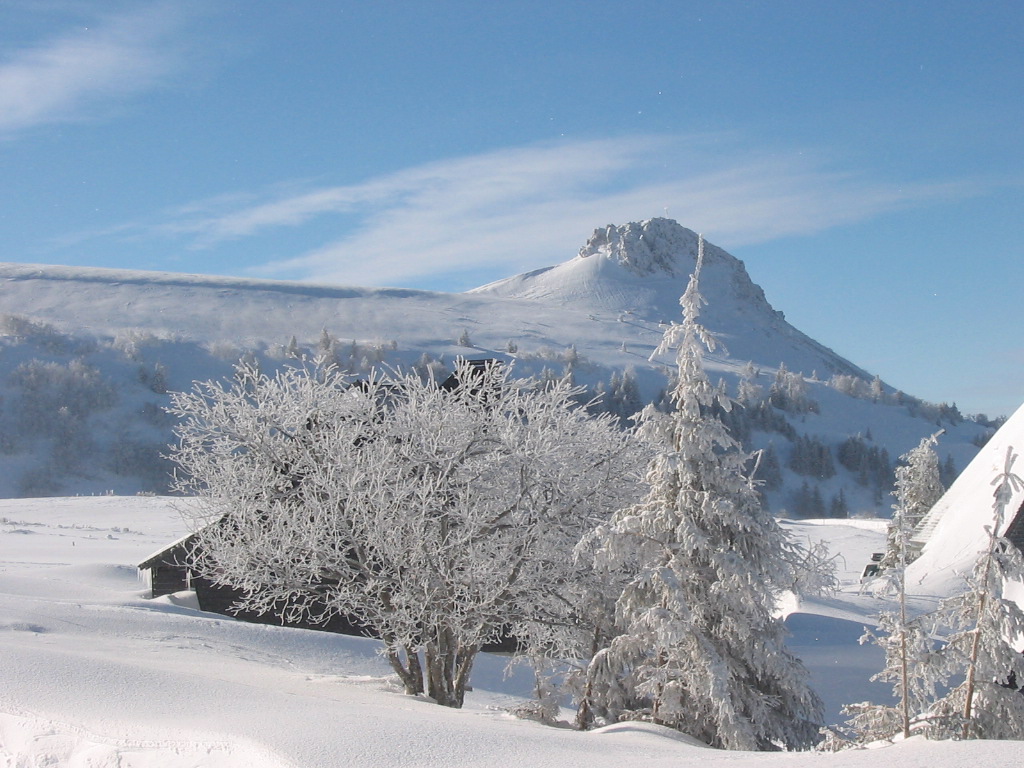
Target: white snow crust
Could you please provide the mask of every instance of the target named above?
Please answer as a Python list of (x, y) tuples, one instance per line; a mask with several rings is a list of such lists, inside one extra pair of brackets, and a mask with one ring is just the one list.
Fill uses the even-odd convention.
[[(941, 768), (981, 763), (990, 768), (1018, 765), (1020, 744), (1009, 742), (929, 742), (918, 739), (877, 750), (856, 750), (835, 755), (734, 753), (710, 750), (661, 727), (640, 723), (624, 723), (585, 733), (514, 719), (503, 708), (529, 695), (532, 681), (522, 668), (506, 678), (504, 658), (484, 654), (478, 662), (466, 708), (452, 711), (401, 693), (372, 640), (241, 622), (198, 611), (186, 593), (150, 600), (133, 564), (186, 532), (179, 510), (187, 501), (156, 497), (83, 497), (0, 501), (0, 765), (123, 768), (397, 766), (515, 766), (611, 768), (626, 765), (673, 766), (875, 766), (881, 763), (898, 768)], [(859, 592), (859, 572), (865, 559), (884, 542), (884, 525), (877, 521), (803, 521), (789, 525), (796, 536), (829, 540), (841, 555), (843, 590), (833, 599), (791, 606), (792, 648), (806, 660), (835, 720), (839, 704), (879, 695), (879, 686), (866, 682), (881, 661), (856, 640), (885, 602)]]

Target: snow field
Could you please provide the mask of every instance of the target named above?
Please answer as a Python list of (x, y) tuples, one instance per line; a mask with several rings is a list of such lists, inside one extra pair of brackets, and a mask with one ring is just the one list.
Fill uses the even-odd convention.
[[(529, 695), (532, 681), (522, 668), (506, 678), (504, 658), (481, 654), (465, 709), (452, 711), (400, 693), (373, 641), (240, 622), (196, 611), (185, 596), (146, 600), (133, 564), (185, 532), (173, 499), (139, 497), (0, 501), (0, 688), (0, 767), (75, 766), (136, 768), (330, 766), (589, 766), (780, 765), (876, 766), (881, 762), (896, 768), (940, 768), (983, 762), (989, 768), (1018, 765), (1020, 745), (1012, 742), (938, 743), (916, 739), (883, 750), (856, 750), (835, 755), (730, 753), (694, 746), (677, 733), (644, 723), (622, 723), (585, 734), (512, 718), (502, 708)], [(791, 647), (808, 662), (820, 694), (847, 701), (865, 698), (865, 676), (878, 670), (858, 654), (857, 636), (881, 601), (857, 592), (856, 575), (865, 554), (878, 546), (884, 534), (877, 525), (803, 521), (792, 526), (799, 535), (832, 540), (844, 555), (844, 589), (833, 601), (801, 606), (802, 615), (791, 617)]]

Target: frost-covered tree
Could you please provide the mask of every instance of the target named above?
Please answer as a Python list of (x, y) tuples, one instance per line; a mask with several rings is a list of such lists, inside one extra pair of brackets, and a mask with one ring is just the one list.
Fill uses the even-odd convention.
[(1024, 583), (1024, 561), (1019, 550), (999, 533), (1005, 526), (1007, 509), (1012, 493), (1024, 487), (1024, 481), (1012, 471), (1017, 456), (1009, 446), (1002, 471), (994, 480), (993, 521), (989, 528), (989, 544), (976, 562), (967, 593), (944, 599), (935, 613), (935, 625), (947, 637), (933, 665), (934, 674), (944, 680), (962, 677), (962, 681), (932, 706), (927, 714), (926, 731), (932, 737), (949, 738), (1024, 739), (1024, 697), (1020, 689), (1024, 676), (1024, 658), (1016, 645), (1024, 634), (1024, 612), (1016, 602), (1005, 595), (1006, 583)]
[(882, 613), (877, 630), (866, 633), (861, 642), (869, 640), (883, 649), (885, 656), (885, 667), (870, 680), (891, 683), (896, 705), (862, 702), (846, 706), (843, 711), (851, 717), (848, 723), (858, 742), (865, 743), (890, 739), (901, 733), (905, 739), (910, 737), (914, 720), (935, 701), (941, 676), (935, 674), (933, 664), (935, 652), (930, 628), (929, 615), (913, 617), (908, 616), (903, 571), (890, 574), (899, 595), (899, 610)]
[(941, 480), (939, 460), (934, 448), (942, 431), (923, 438), (917, 447), (900, 457), (902, 464), (895, 469), (893, 517), (888, 529), (886, 553), (881, 562), (883, 568), (901, 568), (913, 561), (919, 553), (907, 549), (911, 535), (927, 513), (942, 496), (945, 490)]
[(787, 412), (798, 413), (816, 412), (820, 409), (817, 402), (808, 397), (806, 382), (802, 373), (789, 372), (784, 363), (780, 363), (775, 380), (769, 391), (769, 400), (773, 406)]
[(791, 580), (803, 555), (763, 506), (744, 469), (748, 457), (713, 414), (711, 405), (721, 396), (711, 385), (703, 368), (703, 350), (715, 348), (714, 338), (697, 322), (704, 300), (697, 288), (704, 247), (700, 240), (696, 270), (681, 300), (685, 322), (669, 327), (657, 352), (675, 350), (679, 377), (671, 392), (673, 411), (663, 415), (649, 405), (642, 413), (638, 429), (657, 451), (646, 476), (650, 489), (644, 501), (618, 512), (608, 525), (595, 531), (601, 564), (627, 567), (631, 576), (616, 605), (619, 635), (595, 657), (588, 672), (589, 707), (605, 711), (607, 716), (643, 718), (675, 728), (715, 746), (741, 750), (806, 746), (816, 737), (821, 705), (808, 683), (806, 669), (785, 649), (783, 624), (773, 613), (782, 584)]
[(558, 381), (543, 389), (512, 380), (504, 367), (461, 364), (457, 367), (458, 386), (450, 390), (415, 374), (373, 375), (358, 384), (331, 368), (286, 369), (271, 377), (242, 366), (232, 384), (205, 383), (173, 397), (172, 412), (180, 418), (175, 459), (186, 475), (179, 489), (199, 497), (202, 528), (194, 568), (211, 581), (243, 590), (240, 607), (318, 621), (338, 614), (353, 618), (383, 639), (387, 656), (409, 693), (426, 692), (441, 705), (461, 706), (476, 652), (508, 628), (530, 642), (542, 644), (539, 627), (573, 623), (578, 571), (571, 552), (581, 536), (623, 502), (635, 461), (627, 449), (629, 439), (606, 417), (594, 418), (573, 404), (574, 390)]
[(881, 633), (869, 632), (864, 637), (884, 649), (886, 665), (872, 680), (892, 683), (897, 706), (881, 705), (864, 702), (848, 706), (845, 711), (852, 716), (850, 724), (860, 741), (888, 739), (901, 732), (904, 738), (910, 738), (913, 719), (936, 700), (937, 688), (946, 678), (936, 672), (930, 624), (927, 617), (908, 615), (905, 569), (914, 557), (908, 546), (910, 538), (921, 519), (942, 494), (943, 490), (938, 478), (938, 460), (933, 448), (941, 432), (922, 439), (917, 447), (900, 458), (906, 463), (897, 468), (892, 521), (888, 528), (887, 550), (881, 564), (885, 571), (883, 577), (896, 594), (899, 610), (882, 613), (879, 623)]
[(876, 403), (884, 401), (885, 396), (884, 385), (878, 375), (876, 374), (869, 385), (869, 392), (871, 400)]
[[(881, 625), (884, 635), (873, 638), (886, 652), (886, 668), (874, 678), (893, 682), (899, 705), (895, 707), (861, 703), (846, 709), (856, 716), (850, 721), (862, 740), (888, 738), (902, 730), (904, 736), (920, 732), (932, 738), (1024, 739), (1024, 697), (1019, 686), (1024, 677), (1024, 657), (1015, 646), (1024, 633), (1024, 611), (1004, 593), (1007, 582), (1024, 582), (1024, 560), (1016, 547), (997, 533), (1005, 521), (1006, 507), (1012, 491), (1020, 489), (1024, 483), (1012, 470), (1016, 457), (1010, 447), (1003, 470), (994, 481), (994, 523), (988, 527), (989, 544), (976, 561), (966, 592), (944, 599), (933, 613), (908, 620), (902, 568), (889, 575), (899, 588), (900, 611), (883, 615)], [(940, 688), (947, 692), (937, 698)]]
[(762, 400), (764, 394), (763, 387), (756, 383), (759, 372), (752, 362), (748, 361), (741, 370), (738, 386), (737, 402), (745, 407), (750, 407), (758, 405)]

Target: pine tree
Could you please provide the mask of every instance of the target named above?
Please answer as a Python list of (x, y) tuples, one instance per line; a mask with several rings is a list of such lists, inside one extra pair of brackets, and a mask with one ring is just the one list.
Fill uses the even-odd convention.
[(885, 651), (886, 665), (872, 680), (892, 683), (898, 706), (878, 705), (865, 702), (847, 707), (845, 711), (853, 716), (849, 723), (861, 741), (888, 739), (901, 732), (905, 739), (911, 736), (912, 717), (921, 712), (935, 700), (937, 686), (944, 678), (936, 673), (931, 661), (932, 649), (931, 631), (924, 617), (910, 618), (908, 614), (905, 575), (906, 566), (914, 557), (908, 546), (910, 538), (922, 518), (943, 493), (938, 477), (938, 460), (933, 448), (941, 432), (922, 439), (917, 447), (900, 458), (907, 463), (897, 468), (892, 521), (888, 528), (888, 546), (881, 565), (885, 570), (885, 578), (897, 595), (899, 611), (882, 613), (879, 623), (882, 634), (868, 632), (863, 639), (872, 641)]
[[(864, 703), (846, 708), (856, 716), (850, 721), (862, 740), (889, 738), (901, 730), (905, 736), (918, 731), (932, 738), (1024, 739), (1024, 699), (1018, 682), (1024, 679), (1024, 658), (1012, 643), (1024, 633), (1024, 611), (1003, 593), (1006, 583), (1024, 581), (1024, 562), (1018, 549), (997, 533), (1003, 524), (1011, 493), (1024, 487), (1024, 481), (1011, 471), (1017, 455), (1009, 448), (1003, 470), (995, 480), (993, 525), (988, 527), (989, 545), (976, 561), (967, 592), (944, 599), (934, 613), (908, 620), (902, 566), (888, 576), (897, 585), (901, 612), (882, 615), (881, 627), (885, 634), (872, 640), (885, 649), (887, 665), (874, 679), (893, 681), (899, 704), (898, 708)], [(945, 638), (940, 647), (933, 647), (932, 636)], [(938, 688), (948, 689), (944, 696), (935, 699)]]
[(968, 592), (943, 600), (936, 612), (936, 625), (950, 633), (933, 667), (944, 680), (962, 673), (964, 680), (933, 705), (928, 716), (928, 735), (944, 738), (1024, 739), (1024, 697), (1019, 688), (1024, 676), (1024, 658), (1012, 643), (1024, 634), (1024, 612), (1017, 603), (1004, 595), (1006, 582), (1024, 582), (1024, 561), (1019, 550), (998, 533), (1004, 526), (1007, 508), (1013, 492), (1024, 488), (1024, 481), (1012, 471), (1017, 456), (1009, 446), (1002, 471), (994, 480), (993, 523), (989, 528), (989, 545), (976, 562)]
[(849, 517), (849, 506), (845, 494), (844, 489), (840, 488), (838, 494), (832, 497), (829, 507), (828, 517), (832, 518), (845, 519)]
[(902, 567), (916, 559), (918, 552), (906, 551), (911, 535), (927, 513), (941, 497), (945, 490), (941, 481), (939, 461), (934, 448), (942, 431), (921, 440), (918, 446), (900, 458), (904, 463), (895, 470), (895, 485), (894, 492), (897, 502), (893, 506), (893, 517), (888, 529), (886, 553), (880, 567), (889, 568)]
[(886, 665), (870, 680), (892, 683), (896, 705), (883, 705), (866, 702), (849, 705), (842, 711), (852, 716), (848, 722), (858, 741), (864, 743), (890, 739), (901, 733), (905, 739), (910, 737), (914, 718), (933, 702), (940, 679), (929, 671), (934, 652), (928, 616), (908, 617), (902, 570), (889, 576), (894, 579), (899, 593), (899, 611), (885, 612), (879, 618), (879, 632), (867, 632), (861, 641), (870, 641), (882, 648), (885, 654)]
[(815, 738), (822, 705), (808, 684), (806, 669), (785, 649), (783, 623), (772, 614), (781, 585), (793, 578), (800, 552), (761, 504), (755, 486), (743, 473), (748, 457), (714, 414), (712, 406), (722, 399), (709, 382), (703, 367), (703, 350), (714, 350), (715, 339), (697, 322), (704, 300), (697, 288), (704, 247), (700, 239), (696, 269), (681, 300), (685, 322), (669, 327), (656, 353), (677, 350), (678, 380), (671, 393), (674, 412), (662, 415), (650, 405), (642, 411), (638, 430), (658, 451), (648, 470), (649, 493), (643, 502), (623, 510), (595, 534), (602, 544), (599, 555), (607, 565), (628, 565), (632, 576), (617, 603), (616, 612), (621, 634), (595, 658), (588, 675), (588, 690), (604, 692), (600, 703), (609, 714), (646, 719), (678, 729), (712, 745), (733, 749), (762, 749), (807, 746)]
[(754, 367), (753, 363), (748, 361), (741, 371), (738, 387), (737, 398), (738, 403), (746, 407), (758, 405), (762, 401), (763, 395), (763, 389), (760, 385), (756, 384), (756, 380), (759, 374), (758, 370)]

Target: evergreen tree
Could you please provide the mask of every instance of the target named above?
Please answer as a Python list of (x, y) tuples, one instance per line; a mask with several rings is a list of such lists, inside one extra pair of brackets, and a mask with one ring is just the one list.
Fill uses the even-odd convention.
[(612, 715), (647, 719), (678, 729), (712, 745), (733, 749), (765, 749), (808, 746), (816, 736), (822, 705), (808, 684), (806, 669), (785, 649), (783, 622), (773, 614), (781, 584), (791, 581), (808, 554), (797, 548), (761, 504), (755, 486), (743, 472), (748, 457), (712, 412), (716, 394), (703, 369), (703, 353), (714, 348), (714, 338), (697, 322), (704, 300), (697, 288), (704, 248), (701, 238), (696, 269), (681, 300), (685, 322), (668, 328), (657, 353), (676, 349), (679, 378), (670, 395), (675, 410), (666, 416), (649, 406), (642, 412), (638, 430), (658, 451), (648, 470), (649, 493), (643, 502), (623, 510), (595, 534), (602, 545), (597, 555), (607, 564), (631, 567), (631, 578), (617, 602), (616, 613), (621, 634), (595, 658), (588, 673), (588, 690), (604, 696), (599, 703)]
[(884, 399), (884, 386), (879, 376), (876, 374), (869, 386), (869, 391), (872, 402), (882, 402)]
[(899, 612), (885, 612), (879, 618), (879, 633), (868, 631), (861, 641), (870, 641), (882, 648), (885, 654), (885, 667), (870, 679), (877, 681), (892, 683), (896, 705), (862, 702), (844, 707), (843, 712), (852, 716), (848, 722), (858, 741), (864, 743), (890, 739), (901, 732), (905, 739), (910, 737), (914, 718), (934, 701), (939, 679), (928, 671), (934, 651), (926, 616), (908, 618), (903, 571), (889, 575), (894, 580), (899, 596)]
[[(1011, 471), (1017, 456), (1009, 448), (1002, 473), (994, 480), (994, 524), (988, 527), (989, 545), (976, 561), (967, 592), (944, 599), (934, 613), (908, 620), (902, 564), (888, 577), (896, 583), (900, 600), (900, 612), (884, 614), (880, 625), (885, 635), (872, 639), (886, 651), (886, 667), (874, 679), (893, 681), (899, 707), (862, 703), (846, 708), (855, 717), (850, 721), (861, 740), (888, 738), (902, 730), (906, 737), (913, 731), (935, 738), (1024, 739), (1024, 701), (1019, 684), (1024, 678), (1024, 658), (1012, 643), (1024, 633), (1024, 611), (1003, 593), (1006, 583), (1024, 581), (1024, 562), (1019, 551), (997, 532), (1003, 526), (1010, 494), (1024, 486), (1024, 481)], [(940, 647), (933, 647), (933, 636), (945, 637)], [(939, 688), (948, 690), (941, 698), (935, 699)]]
[(947, 458), (940, 467), (940, 479), (945, 488), (949, 488), (959, 473), (951, 454), (947, 454)]
[(748, 362), (741, 371), (736, 401), (747, 408), (758, 404), (762, 401), (763, 395), (763, 388), (755, 382), (759, 374), (752, 362)]
[(1016, 602), (1006, 597), (1004, 590), (1007, 583), (1024, 581), (1024, 561), (1019, 550), (998, 533), (1005, 527), (1007, 507), (1013, 492), (1024, 488), (1024, 481), (1012, 471), (1017, 456), (1009, 446), (1002, 472), (994, 480), (993, 523), (989, 528), (989, 545), (976, 562), (968, 592), (945, 599), (936, 611), (936, 626), (949, 634), (932, 667), (933, 673), (944, 681), (962, 675), (964, 679), (931, 707), (927, 722), (928, 735), (940, 738), (1024, 739), (1024, 698), (1019, 683), (1024, 680), (1024, 657), (1012, 644), (1024, 634), (1024, 612)]
[(883, 613), (880, 618), (881, 635), (869, 632), (864, 637), (885, 650), (886, 666), (871, 679), (892, 683), (897, 706), (860, 703), (846, 708), (847, 713), (854, 715), (850, 723), (861, 741), (887, 739), (902, 731), (904, 738), (910, 738), (912, 716), (921, 712), (934, 701), (940, 677), (931, 668), (932, 641), (924, 617), (908, 617), (905, 577), (906, 565), (915, 558), (908, 545), (911, 536), (922, 518), (943, 493), (934, 446), (941, 432), (922, 439), (917, 447), (900, 458), (906, 463), (896, 469), (895, 498), (892, 521), (889, 526), (887, 549), (880, 566), (886, 570), (884, 577), (895, 590), (898, 598), (899, 611)]
[(849, 517), (849, 506), (843, 489), (841, 488), (838, 494), (832, 497), (829, 507), (829, 517), (834, 518), (845, 519)]
[(336, 365), (340, 364), (339, 351), (339, 345), (337, 340), (331, 337), (330, 333), (325, 329), (323, 329), (317, 345), (317, 350), (316, 359), (319, 364), (324, 365), (331, 364)]
[(827, 480), (835, 475), (835, 469), (830, 450), (827, 445), (818, 438), (802, 435), (795, 442), (789, 464), (790, 468), (798, 474)]
[(900, 458), (904, 463), (895, 470), (895, 490), (896, 503), (893, 507), (893, 517), (888, 529), (886, 553), (881, 563), (882, 568), (893, 568), (911, 563), (919, 553), (907, 551), (907, 545), (912, 534), (927, 513), (943, 494), (945, 490), (941, 481), (939, 461), (934, 449), (941, 431), (921, 440), (918, 446)]

